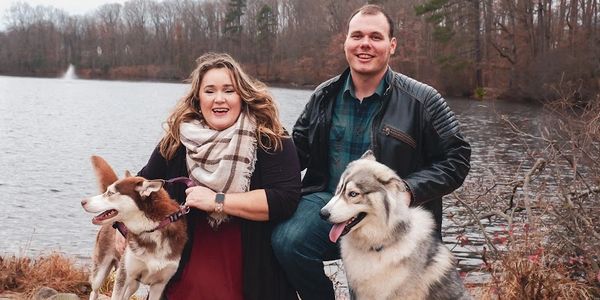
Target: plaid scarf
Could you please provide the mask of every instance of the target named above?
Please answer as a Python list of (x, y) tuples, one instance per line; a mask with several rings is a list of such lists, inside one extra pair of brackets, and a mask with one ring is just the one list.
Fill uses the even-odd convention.
[[(256, 126), (253, 120), (242, 112), (235, 124), (221, 131), (213, 130), (199, 120), (181, 123), (180, 128), (180, 140), (186, 148), (186, 161), (190, 178), (198, 185), (207, 187), (216, 192), (247, 192), (250, 187), (250, 179), (255, 167), (257, 143), (256, 134)], [(212, 212), (208, 218), (209, 224), (214, 228), (229, 218), (225, 213)]]

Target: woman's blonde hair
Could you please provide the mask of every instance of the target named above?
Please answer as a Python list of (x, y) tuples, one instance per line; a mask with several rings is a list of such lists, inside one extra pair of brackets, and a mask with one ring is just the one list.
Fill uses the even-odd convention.
[(229, 70), (233, 81), (234, 88), (242, 100), (242, 109), (255, 119), (257, 127), (258, 144), (263, 150), (276, 151), (281, 150), (282, 146), (281, 138), (287, 135), (281, 123), (276, 105), (265, 84), (253, 78), (245, 73), (240, 66), (230, 55), (223, 53), (207, 53), (196, 59), (197, 66), (191, 73), (186, 82), (191, 83), (191, 87), (185, 96), (178, 101), (173, 111), (167, 119), (165, 126), (165, 134), (160, 141), (159, 148), (161, 154), (167, 159), (171, 159), (181, 144), (179, 127), (181, 123), (196, 119), (203, 120), (200, 110), (199, 96), (201, 83), (204, 76), (209, 70), (217, 68), (225, 68)]

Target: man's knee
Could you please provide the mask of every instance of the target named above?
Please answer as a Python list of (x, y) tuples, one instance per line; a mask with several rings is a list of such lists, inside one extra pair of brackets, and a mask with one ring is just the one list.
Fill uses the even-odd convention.
[(287, 223), (282, 223), (276, 227), (271, 236), (272, 244), (273, 249), (277, 257), (281, 260), (287, 260), (293, 257), (298, 252), (298, 248), (301, 247), (305, 240), (303, 236), (304, 235), (302, 227), (298, 228), (294, 228), (293, 224)]

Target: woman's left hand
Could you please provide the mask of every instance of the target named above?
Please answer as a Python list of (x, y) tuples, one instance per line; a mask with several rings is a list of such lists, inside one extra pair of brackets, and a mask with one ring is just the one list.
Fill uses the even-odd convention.
[(215, 199), (216, 193), (209, 188), (198, 186), (197, 186), (186, 189), (185, 191), (187, 196), (185, 205), (191, 207), (208, 212), (213, 212), (216, 206)]

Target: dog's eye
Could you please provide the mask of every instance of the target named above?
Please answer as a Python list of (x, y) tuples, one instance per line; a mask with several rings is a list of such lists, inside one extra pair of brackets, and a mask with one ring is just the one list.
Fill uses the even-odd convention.
[(109, 197), (115, 194), (114, 192), (110, 191), (107, 190), (105, 194), (105, 195)]
[(354, 197), (358, 196), (358, 193), (354, 191), (350, 191), (348, 194), (348, 196), (353, 197)]

